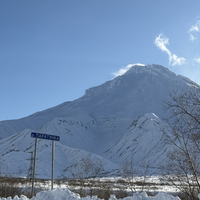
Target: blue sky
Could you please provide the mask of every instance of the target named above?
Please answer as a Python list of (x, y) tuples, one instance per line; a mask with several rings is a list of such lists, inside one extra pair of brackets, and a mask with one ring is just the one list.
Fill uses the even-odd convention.
[(194, 81), (200, 84), (200, 0), (175, 0), (162, 1), (157, 0), (46, 0), (1, 0), (0, 6), (0, 120), (15, 119), (27, 116), (31, 114), (57, 105), (66, 101), (70, 101), (81, 97), (86, 89), (103, 83), (114, 78), (114, 74), (119, 74), (127, 69), (128, 64), (140, 63), (145, 64), (159, 64), (168, 68), (174, 72), (188, 77)]

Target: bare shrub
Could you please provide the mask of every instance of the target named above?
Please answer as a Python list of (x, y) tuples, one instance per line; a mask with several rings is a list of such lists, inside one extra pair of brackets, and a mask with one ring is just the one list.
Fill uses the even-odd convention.
[(200, 173), (200, 135), (199, 137), (200, 129), (200, 91), (199, 87), (184, 93), (180, 93), (174, 92), (171, 94), (171, 101), (164, 101), (164, 106), (170, 116), (165, 120), (169, 124), (169, 128), (164, 130), (163, 131), (166, 138), (166, 142), (172, 145), (172, 150), (168, 153), (167, 158), (165, 162), (161, 164), (161, 170), (164, 176), (166, 182), (174, 186), (186, 197), (183, 198), (190, 200), (198, 200), (197, 194), (200, 193), (200, 179), (199, 181)]
[(124, 186), (129, 188), (132, 192), (133, 193), (137, 192), (136, 191), (136, 183), (135, 185), (136, 180), (135, 177), (137, 176), (138, 172), (135, 167), (133, 161), (134, 160), (130, 160), (127, 159), (122, 163), (121, 168), (121, 174), (125, 181), (127, 185), (124, 185)]
[[(95, 191), (96, 187), (99, 187), (96, 184), (96, 178), (99, 177), (100, 177), (104, 170), (103, 166), (103, 162), (101, 159), (97, 159), (89, 157), (84, 157), (86, 158), (82, 158), (80, 162), (70, 168), (70, 171), (72, 175), (74, 180), (79, 186), (78, 193), (79, 193), (81, 197), (88, 195), (93, 196)], [(89, 193), (85, 190), (86, 187), (89, 192)]]
[[(129, 160), (127, 159), (122, 163), (121, 168), (121, 176), (125, 179), (123, 180), (118, 180), (119, 184), (121, 182), (122, 189), (127, 187), (132, 191), (130, 192), (134, 193), (138, 190), (142, 191), (147, 190), (149, 190), (150, 185), (146, 183), (147, 175), (149, 175), (149, 168), (150, 166), (148, 162), (145, 162), (141, 163), (140, 169), (138, 170), (135, 166), (133, 162), (133, 160)], [(139, 182), (136, 177), (140, 177), (141, 179)]]
[(10, 177), (4, 176), (6, 177), (0, 177), (0, 196), (3, 197), (12, 197), (12, 198), (16, 195), (20, 196), (22, 193), (22, 188), (19, 187), (19, 180), (15, 179), (17, 178)]

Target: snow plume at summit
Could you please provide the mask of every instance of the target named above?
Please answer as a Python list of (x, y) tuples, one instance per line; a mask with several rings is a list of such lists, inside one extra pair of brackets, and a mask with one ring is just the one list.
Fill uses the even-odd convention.
[(132, 67), (136, 65), (141, 66), (145, 66), (145, 65), (138, 63), (136, 64), (130, 64), (126, 66), (121, 68), (116, 72), (111, 73), (115, 76), (115, 77), (120, 76), (124, 74)]

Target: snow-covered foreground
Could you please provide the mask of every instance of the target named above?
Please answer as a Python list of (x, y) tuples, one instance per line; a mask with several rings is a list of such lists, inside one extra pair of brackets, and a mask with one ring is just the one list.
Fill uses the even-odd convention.
[[(36, 197), (31, 198), (30, 200), (100, 200), (97, 196), (93, 196), (92, 198), (88, 196), (83, 198), (80, 198), (80, 196), (78, 194), (74, 193), (67, 189), (59, 188), (49, 191), (42, 191), (36, 194)], [(175, 197), (166, 193), (162, 192), (159, 193), (155, 196), (151, 197), (146, 194), (146, 192), (141, 192), (143, 193), (136, 193), (132, 196), (124, 198), (123, 200), (180, 200), (180, 198), (179, 197)], [(0, 200), (28, 200), (30, 199), (23, 195), (21, 195), (20, 198), (17, 196), (16, 196), (12, 199), (11, 197), (5, 198), (0, 198)], [(116, 197), (113, 195), (111, 195), (109, 200), (116, 200)]]

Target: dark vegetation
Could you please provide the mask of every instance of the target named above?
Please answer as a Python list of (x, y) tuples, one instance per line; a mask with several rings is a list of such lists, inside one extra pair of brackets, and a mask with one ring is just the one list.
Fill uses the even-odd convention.
[[(30, 198), (31, 196), (31, 184), (30, 179), (24, 178), (17, 178), (10, 176), (0, 176), (0, 197), (6, 197), (4, 198), (11, 197), (13, 198), (15, 195), (19, 196), (22, 194)], [(35, 193), (40, 192), (38, 191), (44, 190), (44, 187), (41, 187), (43, 182), (45, 181), (43, 180), (36, 180), (36, 189)]]

